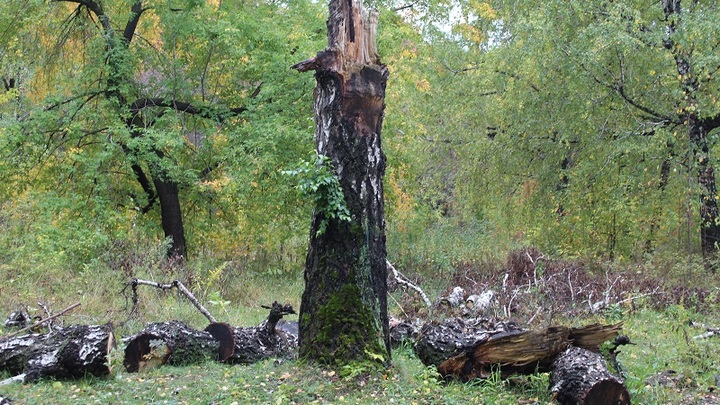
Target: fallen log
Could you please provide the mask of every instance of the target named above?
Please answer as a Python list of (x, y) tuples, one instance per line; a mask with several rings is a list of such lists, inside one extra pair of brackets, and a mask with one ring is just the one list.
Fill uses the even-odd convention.
[(209, 360), (225, 361), (232, 353), (234, 342), (232, 335), (232, 329), (228, 324), (215, 323), (213, 330), (215, 334), (196, 330), (179, 321), (168, 321), (170, 322), (151, 323), (139, 333), (127, 339), (123, 364), (128, 372), (135, 372), (147, 370), (163, 364), (176, 365), (176, 366), (193, 364)]
[(452, 318), (437, 322), (426, 323), (417, 334), (414, 349), (419, 358), (425, 365), (437, 367), (450, 358), (471, 349), (481, 342), (486, 342), (491, 336), (514, 331), (523, 331), (515, 322), (495, 322), (485, 318), (471, 319)]
[(215, 360), (232, 364), (241, 363), (252, 363), (270, 357), (278, 357), (290, 355), (297, 347), (297, 323), (282, 321), (283, 316), (295, 313), (291, 305), (281, 305), (275, 302), (270, 306), (262, 306), (271, 310), (268, 316), (260, 325), (252, 327), (232, 327), (225, 323), (213, 322), (202, 331), (196, 330), (181, 322), (175, 321), (149, 324), (144, 330), (125, 340), (127, 344), (123, 364), (128, 372), (142, 371), (162, 365), (184, 365), (193, 364), (208, 360)]
[(606, 361), (604, 357), (598, 353), (575, 346), (571, 346), (557, 356), (551, 367), (550, 383), (552, 395), (561, 405), (596, 405), (608, 404), (621, 405), (630, 405), (630, 396), (622, 380), (608, 372)]
[(112, 324), (104, 325), (74, 325), (58, 329), (46, 334), (32, 334), (0, 339), (0, 369), (15, 375), (21, 375), (22, 382), (31, 382), (43, 377), (50, 377), (59, 379), (83, 377), (87, 375), (100, 376), (109, 374), (110, 370), (107, 364), (107, 357), (111, 348), (115, 346)]
[[(235, 364), (250, 364), (271, 357), (285, 357), (290, 355), (298, 348), (298, 330), (296, 322), (281, 321), (281, 317), (296, 313), (290, 304), (284, 306), (275, 302), (269, 307), (263, 306), (270, 309), (270, 315), (260, 325), (252, 327), (240, 327), (232, 328), (234, 340), (234, 347), (230, 356), (223, 360), (228, 363)], [(210, 324), (205, 330), (214, 336), (217, 324)]]
[(577, 328), (557, 326), (537, 331), (524, 330), (511, 322), (493, 322), (486, 319), (474, 320), (450, 319), (439, 324), (435, 323), (427, 324), (421, 329), (415, 347), (418, 356), (425, 365), (434, 365), (444, 378), (466, 381), (477, 378), (486, 378), (499, 368), (503, 378), (513, 374), (533, 373), (537, 371), (548, 371), (556, 357), (572, 344), (592, 351), (598, 351), (600, 344), (617, 336), (621, 328), (621, 324), (611, 325), (601, 325), (595, 324)]

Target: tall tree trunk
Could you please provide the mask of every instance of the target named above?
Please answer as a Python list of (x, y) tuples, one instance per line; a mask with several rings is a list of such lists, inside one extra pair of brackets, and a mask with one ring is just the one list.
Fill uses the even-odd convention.
[(379, 361), (386, 364), (390, 358), (390, 347), (388, 334), (385, 229), (382, 176), (385, 170), (385, 157), (382, 152), (380, 135), (383, 117), (385, 88), (388, 75), (387, 68), (380, 63), (377, 53), (375, 35), (378, 15), (363, 11), (361, 0), (330, 0), (328, 27), (328, 48), (315, 57), (292, 66), (300, 72), (315, 70), (317, 83), (314, 95), (316, 152), (329, 158), (335, 170), (351, 217), (350, 221), (330, 217), (316, 207), (312, 221), (310, 241), (305, 270), (305, 289), (302, 297), (299, 326), (300, 357), (325, 364), (341, 364), (353, 361)]
[(171, 238), (171, 244), (168, 253), (168, 257), (186, 257), (187, 251), (178, 187), (175, 182), (156, 177), (153, 181), (160, 202), (162, 227), (166, 238)]
[(707, 130), (698, 119), (697, 114), (693, 112), (687, 116), (689, 136), (698, 176), (701, 220), (700, 225), (701, 249), (708, 269), (713, 269), (712, 260), (716, 255), (718, 250), (718, 242), (720, 242), (720, 230), (716, 183), (713, 164), (710, 159), (707, 135)]
[(677, 46), (673, 39), (678, 21), (682, 15), (681, 0), (663, 0), (662, 4), (666, 20), (668, 36), (663, 45), (673, 53), (683, 92), (685, 96), (682, 118), (687, 127), (693, 161), (698, 175), (700, 211), (700, 228), (701, 250), (705, 259), (706, 269), (713, 270), (712, 259), (716, 256), (720, 239), (720, 214), (718, 208), (716, 183), (713, 164), (710, 159), (708, 140), (707, 136), (709, 129), (705, 126), (705, 122), (698, 115), (698, 104), (696, 94), (699, 84), (693, 72), (691, 56), (692, 50), (682, 49)]

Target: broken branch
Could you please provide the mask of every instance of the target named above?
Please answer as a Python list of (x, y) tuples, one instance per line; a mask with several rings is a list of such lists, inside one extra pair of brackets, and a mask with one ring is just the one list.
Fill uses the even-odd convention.
[(430, 300), (421, 288), (412, 283), (403, 275), (386, 259), (386, 264), (388, 268), (392, 271), (394, 277), (398, 283), (408, 288), (415, 290), (421, 297), (425, 303), (427, 307), (430, 307), (432, 304)]
[(171, 283), (159, 283), (151, 281), (134, 278), (129, 283), (133, 290), (133, 300), (134, 306), (132, 312), (135, 312), (137, 305), (137, 291), (136, 289), (137, 285), (146, 285), (165, 290), (176, 288), (190, 300), (190, 301), (210, 322), (215, 323), (217, 322), (216, 318), (206, 309), (192, 293), (179, 280), (175, 280)]
[(8, 335), (1, 338), (2, 339), (7, 339), (18, 335), (24, 332), (32, 329), (44, 323), (52, 320), (66, 313), (80, 305), (80, 303), (78, 302), (64, 309), (58, 313), (50, 316), (39, 321), (38, 321), (32, 325), (26, 327)]

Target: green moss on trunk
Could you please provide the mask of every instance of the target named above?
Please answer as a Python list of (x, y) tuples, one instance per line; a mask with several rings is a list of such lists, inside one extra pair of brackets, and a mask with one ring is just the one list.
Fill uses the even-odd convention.
[[(358, 286), (347, 284), (329, 296), (327, 302), (319, 306), (313, 317), (315, 325), (321, 325), (314, 335), (305, 343), (304, 353), (313, 353), (313, 360), (330, 365), (346, 364), (353, 361), (373, 361), (383, 364), (387, 362), (384, 338), (378, 331), (377, 325), (379, 314), (374, 314), (371, 308), (362, 301)], [(321, 358), (316, 357), (317, 353), (322, 353)]]

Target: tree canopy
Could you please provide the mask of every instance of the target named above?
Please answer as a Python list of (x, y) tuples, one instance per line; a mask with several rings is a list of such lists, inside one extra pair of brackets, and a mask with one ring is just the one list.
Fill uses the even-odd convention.
[[(714, 167), (717, 161), (719, 37), (718, 5), (675, 1), (545, 1), (541, 5), (506, 1), (378, 0), (365, 3), (379, 10), (378, 51), (391, 72), (386, 95), (384, 147), (388, 160), (386, 181), (389, 257), (430, 243), (436, 229), (467, 235), (469, 246), (535, 245), (553, 254), (635, 260), (652, 252), (714, 253), (718, 225)], [(326, 6), (315, 1), (175, 0), (21, 0), (0, 4), (0, 181), (0, 224), (13, 250), (0, 254), (7, 262), (31, 255), (57, 254), (76, 264), (85, 262), (118, 241), (159, 242), (170, 236), (170, 252), (191, 255), (210, 250), (224, 257), (243, 256), (272, 261), (274, 267), (300, 269), (313, 202), (296, 192), (297, 178), (285, 175), (313, 161), (312, 77), (291, 71), (290, 66), (324, 48)], [(164, 199), (179, 211), (186, 249), (169, 229)]]

